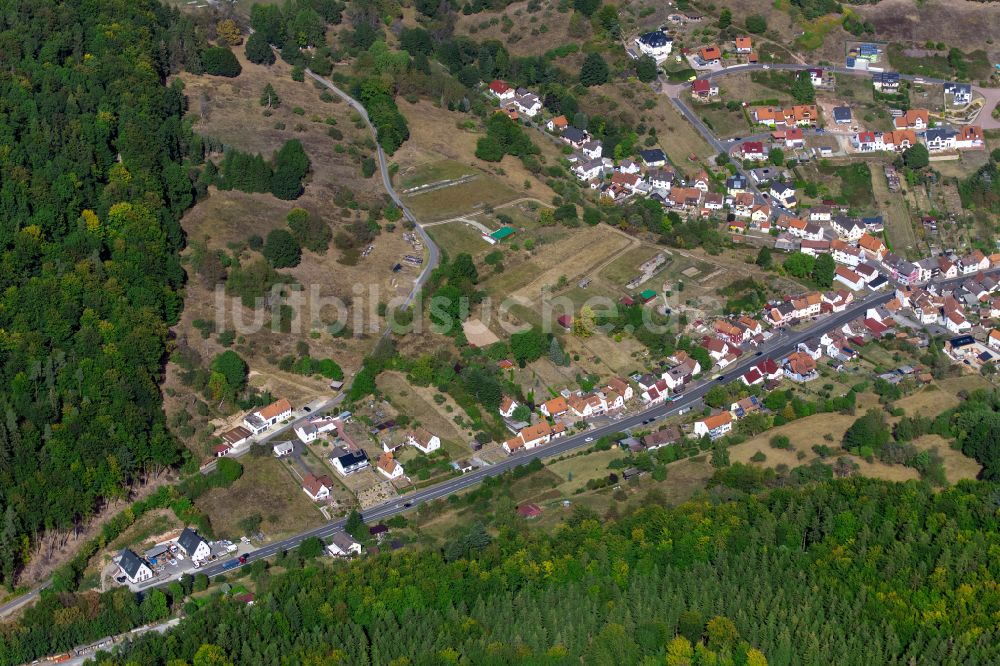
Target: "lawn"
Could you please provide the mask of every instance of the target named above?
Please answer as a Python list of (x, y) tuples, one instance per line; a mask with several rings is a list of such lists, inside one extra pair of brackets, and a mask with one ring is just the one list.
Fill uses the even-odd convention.
[(589, 480), (606, 477), (612, 472), (620, 474), (620, 470), (612, 470), (607, 467), (610, 462), (624, 457), (624, 453), (619, 448), (615, 447), (606, 451), (598, 451), (572, 457), (548, 464), (548, 468), (563, 480), (556, 488), (565, 494), (569, 495), (578, 488), (583, 488)]
[(693, 103), (692, 110), (699, 115), (706, 124), (717, 136), (724, 137), (738, 136), (746, 132), (750, 128), (742, 110), (730, 111), (720, 102), (702, 105)]
[(323, 518), (300, 488), (298, 480), (293, 478), (280, 461), (270, 456), (260, 457), (249, 455), (241, 459), (244, 469), (242, 477), (229, 487), (213, 489), (202, 495), (196, 502), (196, 506), (209, 515), (216, 537), (238, 538), (246, 533), (240, 525), (240, 520), (259, 513), (263, 519), (261, 530), (269, 539), (279, 539), (322, 524)]
[(455, 221), (428, 227), (427, 231), (438, 245), (452, 258), (459, 253), (468, 253), (473, 256), (492, 248), (483, 238), (481, 233), (477, 228), (459, 221)]

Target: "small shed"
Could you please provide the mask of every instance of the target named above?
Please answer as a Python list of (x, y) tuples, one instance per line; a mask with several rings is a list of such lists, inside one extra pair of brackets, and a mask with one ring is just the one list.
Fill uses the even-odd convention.
[(500, 241), (505, 239), (514, 234), (515, 230), (509, 226), (504, 226), (489, 235), (496, 241)]
[(537, 504), (531, 503), (518, 506), (517, 514), (525, 518), (535, 518), (541, 515), (542, 509)]
[(648, 303), (656, 297), (656, 292), (651, 289), (646, 289), (639, 294), (639, 297), (642, 303)]

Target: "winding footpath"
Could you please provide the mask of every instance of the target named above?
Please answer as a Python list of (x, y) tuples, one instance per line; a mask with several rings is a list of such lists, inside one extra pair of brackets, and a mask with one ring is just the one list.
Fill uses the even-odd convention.
[(422, 271), (416, 280), (410, 293), (402, 306), (404, 309), (414, 302), (440, 260), (440, 253), (437, 246), (394, 188), (391, 179), (386, 155), (378, 140), (378, 133), (371, 121), (363, 105), (329, 80), (316, 74), (307, 68), (304, 73), (327, 88), (348, 103), (350, 107), (362, 117), (369, 129), (375, 142), (380, 172), (384, 187), (392, 200), (407, 220), (411, 222), (420, 235), (424, 244), (428, 249), (428, 256)]
[[(418, 297), (421, 290), (440, 261), (440, 253), (438, 247), (393, 187), (386, 154), (378, 141), (377, 131), (362, 104), (342, 90), (331, 81), (307, 69), (305, 72), (309, 77), (322, 84), (345, 101), (363, 118), (375, 141), (380, 172), (385, 190), (407, 220), (412, 223), (428, 250), (428, 255), (425, 263), (402, 307), (409, 307)], [(257, 444), (263, 444), (292, 430), (295, 426), (316, 413), (329, 409), (342, 401), (347, 389), (346, 386), (343, 393), (316, 406), (309, 412), (304, 412), (286, 424), (257, 440)], [(0, 618), (35, 600), (43, 590), (52, 585), (49, 578), (33, 589), (0, 605)], [(208, 465), (202, 471), (211, 471), (214, 466)], [(391, 330), (387, 327), (382, 336), (386, 337)], [(246, 448), (241, 455), (250, 450)]]

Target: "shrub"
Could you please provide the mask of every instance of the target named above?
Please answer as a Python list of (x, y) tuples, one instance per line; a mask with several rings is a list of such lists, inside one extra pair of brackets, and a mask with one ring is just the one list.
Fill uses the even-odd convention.
[(212, 47), (205, 50), (202, 54), (201, 58), (205, 73), (212, 75), (228, 77), (238, 77), (242, 70), (241, 66), (235, 56), (229, 48), (223, 47)]

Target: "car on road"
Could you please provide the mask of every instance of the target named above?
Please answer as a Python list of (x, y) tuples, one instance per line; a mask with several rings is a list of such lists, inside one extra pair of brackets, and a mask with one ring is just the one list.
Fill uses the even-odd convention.
[(763, 354), (763, 351), (759, 350), (755, 353), (755, 356), (759, 357), (760, 356)]
[(312, 411), (312, 408), (308, 406), (304, 406), (306, 407), (303, 407), (303, 410), (308, 413)]
[(238, 560), (241, 565), (246, 563), (248, 559), (248, 557), (245, 553), (238, 558)]
[(591, 436), (587, 437), (586, 437), (584, 441), (588, 443), (593, 441), (595, 439)]
[(404, 508), (408, 508), (412, 507), (413, 503), (410, 501), (408, 501), (403, 504)]
[(714, 379), (717, 381), (724, 381), (725, 377), (725, 375), (719, 375)]

